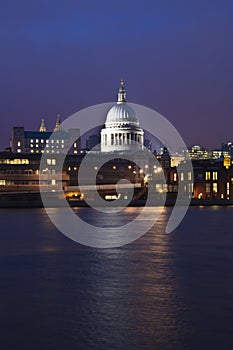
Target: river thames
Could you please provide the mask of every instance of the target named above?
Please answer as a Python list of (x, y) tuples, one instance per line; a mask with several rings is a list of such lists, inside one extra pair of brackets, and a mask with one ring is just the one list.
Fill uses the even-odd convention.
[[(16, 349), (51, 350), (128, 349), (189, 350), (204, 349), (231, 350), (233, 345), (233, 207), (190, 207), (186, 216), (178, 228), (172, 233), (166, 234), (164, 229), (171, 212), (171, 208), (164, 208), (161, 216), (154, 227), (140, 239), (129, 245), (112, 249), (95, 249), (79, 245), (62, 235), (51, 223), (44, 209), (0, 209), (1, 230), (0, 237), (0, 275), (1, 279), (0, 298), (0, 338), (1, 349), (8, 350)], [(123, 219), (119, 215), (120, 225), (138, 213), (139, 208), (128, 208)], [(90, 208), (76, 208), (75, 212), (83, 218), (90, 216)], [(113, 224), (117, 226), (117, 217)]]

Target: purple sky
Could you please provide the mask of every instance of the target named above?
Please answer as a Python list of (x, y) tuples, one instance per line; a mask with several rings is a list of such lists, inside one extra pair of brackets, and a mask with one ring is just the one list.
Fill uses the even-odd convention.
[(87, 0), (55, 1), (23, 1), (10, 0), (1, 3), (0, 14), (0, 41), (1, 45), (0, 60), (1, 73), (0, 84), (1, 117), (0, 144), (1, 149), (8, 146), (12, 125), (24, 126), (28, 131), (39, 128), (41, 117), (45, 115), (47, 128), (53, 128), (57, 113), (61, 113), (63, 119), (80, 109), (91, 105), (115, 100), (120, 78), (125, 78), (128, 101), (151, 107), (169, 119), (181, 134), (188, 145), (200, 144), (208, 148), (220, 146), (221, 142), (233, 141), (233, 0), (205, 1), (180, 1), (174, 0), (148, 1), (100, 1)]

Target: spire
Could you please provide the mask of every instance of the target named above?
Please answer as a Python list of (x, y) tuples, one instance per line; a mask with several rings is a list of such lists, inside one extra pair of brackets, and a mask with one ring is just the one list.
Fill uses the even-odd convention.
[(117, 103), (120, 104), (125, 103), (126, 101), (126, 94), (124, 86), (124, 82), (123, 79), (121, 79), (120, 86), (118, 94), (118, 99)]
[(41, 123), (39, 130), (41, 132), (46, 132), (46, 128), (44, 120), (44, 118), (42, 118)]
[(57, 118), (56, 123), (54, 130), (55, 131), (59, 131), (60, 129), (61, 122), (61, 118), (60, 114), (57, 114)]

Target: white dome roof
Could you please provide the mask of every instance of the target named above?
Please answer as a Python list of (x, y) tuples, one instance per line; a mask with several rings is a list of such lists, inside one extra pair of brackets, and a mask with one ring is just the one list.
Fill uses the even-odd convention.
[(108, 127), (112, 125), (113, 126), (115, 126), (119, 124), (126, 125), (131, 125), (138, 126), (139, 122), (136, 116), (136, 114), (132, 107), (131, 107), (125, 102), (121, 103), (117, 103), (112, 107), (111, 108), (107, 114), (105, 125)]

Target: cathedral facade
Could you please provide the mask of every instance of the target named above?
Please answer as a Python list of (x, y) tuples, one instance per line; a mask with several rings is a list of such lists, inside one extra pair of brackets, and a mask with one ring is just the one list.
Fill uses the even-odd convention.
[(101, 131), (101, 152), (117, 152), (132, 151), (134, 152), (143, 149), (144, 139), (144, 131), (139, 126), (139, 121), (133, 108), (127, 103), (126, 98), (126, 94), (123, 79), (121, 82), (118, 94), (118, 99), (116, 104), (114, 104), (108, 112), (106, 117), (105, 126)]

